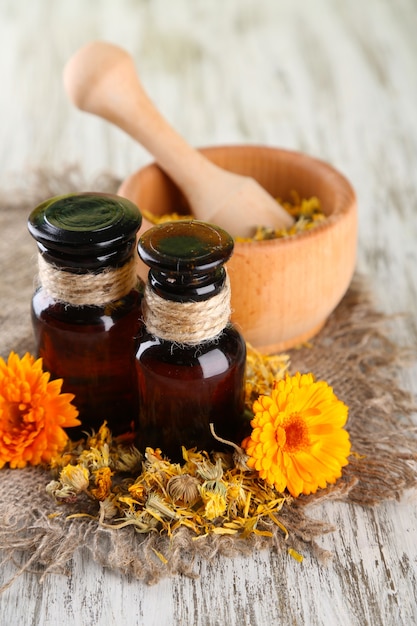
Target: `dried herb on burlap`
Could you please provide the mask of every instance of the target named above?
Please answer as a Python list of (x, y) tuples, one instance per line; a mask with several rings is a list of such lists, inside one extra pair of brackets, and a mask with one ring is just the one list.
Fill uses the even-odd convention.
[[(291, 351), (291, 371), (310, 372), (332, 385), (337, 396), (349, 406), (349, 429), (354, 453), (337, 484), (308, 497), (301, 497), (282, 508), (279, 518), (290, 534), (286, 541), (283, 531), (271, 522), (268, 527), (273, 538), (253, 535), (244, 540), (231, 536), (207, 536), (195, 540), (192, 532), (182, 526), (172, 537), (155, 533), (140, 535), (131, 527), (115, 530), (102, 528), (94, 518), (65, 519), (67, 515), (76, 512), (74, 507), (57, 506), (44, 490), (50, 479), (49, 472), (36, 468), (17, 470), (3, 469), (0, 473), (0, 548), (8, 559), (24, 553), (27, 562), (15, 575), (34, 567), (45, 572), (63, 572), (77, 549), (86, 548), (98, 563), (151, 584), (176, 573), (196, 577), (198, 558), (211, 560), (217, 556), (249, 555), (255, 550), (266, 548), (279, 551), (292, 548), (303, 553), (310, 552), (323, 561), (329, 556), (317, 543), (315, 539), (334, 528), (309, 516), (312, 505), (330, 499), (369, 507), (389, 499), (399, 498), (405, 490), (417, 486), (417, 437), (413, 417), (415, 408), (411, 395), (402, 390), (396, 377), (405, 353), (389, 339), (389, 320), (375, 309), (371, 296), (361, 280), (355, 278), (347, 294), (311, 346)], [(5, 358), (11, 349), (21, 353), (33, 350), (29, 313), (29, 304), (33, 287), (36, 250), (26, 230), (27, 215), (38, 202), (58, 193), (87, 190), (114, 191), (118, 182), (110, 176), (103, 176), (89, 185), (83, 182), (77, 169), (72, 169), (59, 176), (49, 172), (37, 172), (17, 183), (17, 190), (0, 196), (0, 225), (2, 233), (2, 246), (0, 250), (2, 304), (0, 314), (0, 354)], [(91, 514), (97, 515), (95, 502)], [(166, 559), (157, 558), (162, 553)]]

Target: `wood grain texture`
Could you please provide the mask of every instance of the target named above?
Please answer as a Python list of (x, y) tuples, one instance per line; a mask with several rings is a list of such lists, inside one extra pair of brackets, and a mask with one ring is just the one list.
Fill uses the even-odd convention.
[[(98, 119), (75, 110), (66, 99), (61, 84), (62, 69), (69, 56), (84, 43), (100, 37), (123, 46), (133, 54), (146, 89), (170, 123), (194, 146), (230, 143), (261, 143), (299, 150), (329, 161), (349, 178), (357, 192), (359, 208), (359, 240), (358, 269), (368, 276), (381, 308), (388, 313), (408, 313), (395, 321), (395, 338), (413, 348), (417, 348), (417, 182), (417, 8), (414, 0), (353, 0), (349, 2), (288, 0), (175, 1), (161, 0), (103, 0), (99, 3), (0, 0), (0, 120), (0, 185), (8, 189), (14, 174), (32, 166), (62, 168), (69, 163), (80, 163), (87, 175), (107, 169), (123, 178), (151, 158), (120, 131)], [(211, 565), (195, 562), (196, 580), (176, 578), (149, 588), (100, 568), (83, 552), (69, 565), (69, 577), (51, 576), (40, 586), (36, 574), (26, 573), (0, 599), (0, 626), (57, 625), (110, 626), (114, 624), (268, 626), (273, 623), (286, 625), (405, 626), (417, 623), (417, 497), (414, 493), (371, 510), (333, 503), (317, 507), (317, 516), (335, 524), (339, 530), (324, 537), (320, 545), (335, 552), (333, 562), (327, 568), (307, 557), (301, 565), (286, 555), (262, 552), (248, 559), (220, 560)], [(400, 372), (406, 388), (417, 391), (417, 366)], [(13, 575), (13, 565), (2, 565), (0, 583)]]

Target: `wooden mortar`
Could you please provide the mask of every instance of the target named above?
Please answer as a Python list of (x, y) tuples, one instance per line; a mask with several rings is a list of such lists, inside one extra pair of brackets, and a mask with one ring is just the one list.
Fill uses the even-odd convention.
[[(287, 238), (255, 242), (236, 243), (234, 253), (227, 265), (231, 281), (233, 320), (249, 343), (264, 353), (284, 351), (312, 338), (322, 327), (347, 290), (355, 268), (357, 239), (357, 210), (355, 193), (347, 179), (329, 164), (301, 153), (269, 147), (239, 145), (207, 148), (200, 150), (208, 159), (224, 169), (246, 176), (251, 176), (274, 197), (284, 200), (289, 199), (292, 191), (296, 191), (302, 199), (317, 195), (327, 219), (312, 229)], [(174, 212), (187, 214), (190, 210), (179, 190), (156, 164), (151, 164), (130, 175), (120, 186), (118, 193), (136, 203), (139, 208), (157, 216)], [(139, 261), (139, 274), (146, 279), (147, 271)]]

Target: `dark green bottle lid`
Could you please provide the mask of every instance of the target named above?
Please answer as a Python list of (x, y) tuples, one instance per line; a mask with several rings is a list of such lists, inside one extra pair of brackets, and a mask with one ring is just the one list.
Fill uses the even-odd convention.
[(122, 263), (131, 252), (132, 245), (134, 247), (136, 233), (140, 227), (142, 218), (137, 206), (129, 200), (113, 194), (87, 192), (64, 195), (48, 199), (33, 210), (29, 216), (28, 225), (29, 232), (36, 240), (40, 250), (48, 260), (73, 268), (91, 269)]
[(214, 225), (194, 220), (182, 220), (156, 226), (148, 230), (140, 237), (138, 247), (139, 256), (150, 267), (149, 280), (152, 287), (161, 297), (177, 301), (204, 300), (216, 294), (224, 284), (225, 274), (223, 266), (232, 254), (234, 246), (233, 238), (224, 230)]

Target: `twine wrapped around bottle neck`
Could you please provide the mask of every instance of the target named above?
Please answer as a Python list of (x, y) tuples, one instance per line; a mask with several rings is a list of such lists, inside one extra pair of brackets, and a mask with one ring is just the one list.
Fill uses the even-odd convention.
[(147, 331), (158, 338), (185, 345), (196, 345), (213, 339), (223, 331), (230, 319), (231, 312), (230, 299), (230, 283), (228, 275), (226, 274), (225, 284), (219, 293), (207, 300), (199, 302), (177, 302), (165, 299), (161, 297), (153, 291), (149, 284), (146, 285), (142, 307), (143, 317)]
[(89, 272), (81, 274), (77, 274), (66, 271), (46, 261), (40, 253), (38, 256), (39, 280), (42, 287), (57, 301), (79, 307), (84, 306), (102, 306), (115, 301), (125, 296), (136, 286), (137, 282), (135, 258), (131, 258), (120, 268), (105, 267), (100, 273)]

